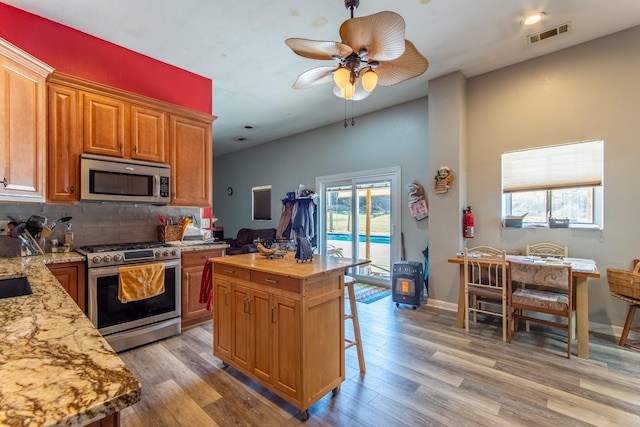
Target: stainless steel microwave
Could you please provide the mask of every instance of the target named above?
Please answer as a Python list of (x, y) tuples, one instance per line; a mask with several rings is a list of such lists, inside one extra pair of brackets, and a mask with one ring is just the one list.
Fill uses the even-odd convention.
[(146, 203), (160, 205), (170, 203), (170, 179), (171, 171), (169, 165), (86, 154), (82, 154), (80, 159), (81, 181), (81, 201), (110, 201), (134, 203)]

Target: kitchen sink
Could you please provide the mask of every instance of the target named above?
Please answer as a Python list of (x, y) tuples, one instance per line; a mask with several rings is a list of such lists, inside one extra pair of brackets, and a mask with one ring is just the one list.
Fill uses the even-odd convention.
[(17, 277), (13, 278), (5, 279), (0, 279), (0, 299), (19, 296), (30, 295), (32, 294), (32, 290), (28, 280), (26, 277)]

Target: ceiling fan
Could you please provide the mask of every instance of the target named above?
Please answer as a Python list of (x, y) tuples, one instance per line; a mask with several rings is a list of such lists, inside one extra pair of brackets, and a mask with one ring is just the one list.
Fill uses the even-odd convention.
[(299, 38), (290, 38), (284, 41), (296, 54), (306, 58), (321, 60), (339, 60), (339, 66), (323, 66), (311, 69), (301, 74), (292, 86), (296, 89), (308, 88), (331, 82), (335, 83), (333, 93), (340, 98), (358, 100), (368, 97), (376, 86), (391, 86), (423, 74), (429, 65), (427, 59), (421, 55), (412, 43), (404, 38), (405, 32), (405, 23), (403, 18), (394, 12), (384, 11), (368, 16), (354, 18), (354, 11), (359, 5), (359, 0), (345, 0), (345, 6), (350, 12), (351, 18), (342, 23), (340, 30), (341, 42), (311, 40)]

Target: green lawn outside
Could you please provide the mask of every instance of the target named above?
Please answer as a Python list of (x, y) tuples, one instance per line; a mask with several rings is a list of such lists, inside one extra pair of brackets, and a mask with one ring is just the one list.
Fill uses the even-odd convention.
[[(350, 224), (351, 216), (346, 214), (333, 212), (327, 216), (327, 231), (341, 233), (350, 233)], [(390, 234), (390, 214), (383, 214), (371, 218), (371, 223), (370, 228), (371, 234), (389, 236)], [(359, 214), (359, 226), (361, 231), (360, 234), (364, 234), (366, 225), (366, 214)]]

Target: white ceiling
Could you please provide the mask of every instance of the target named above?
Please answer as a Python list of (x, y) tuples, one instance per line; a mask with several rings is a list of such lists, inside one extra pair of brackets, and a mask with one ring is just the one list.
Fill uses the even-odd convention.
[[(47, 0), (2, 0), (8, 4), (214, 80), (212, 113), (218, 117), (213, 126), (215, 155), (220, 155), (330, 124), (341, 126), (344, 119), (344, 102), (332, 95), (332, 84), (301, 90), (291, 88), (298, 75), (311, 68), (332, 63), (307, 59), (295, 55), (283, 42), (290, 37), (339, 41), (338, 27), (350, 16), (341, 0)], [(378, 87), (370, 97), (354, 103), (356, 116), (426, 96), (430, 79), (459, 70), (468, 78), (606, 35), (640, 24), (640, 0), (404, 0), (398, 1), (362, 0), (355, 17), (391, 9), (406, 20), (406, 36), (430, 62), (427, 72), (421, 76), (391, 87)], [(526, 36), (570, 21), (572, 29), (569, 33), (528, 46)], [(519, 23), (523, 16), (533, 11), (545, 11), (547, 16), (540, 24), (525, 28)]]

